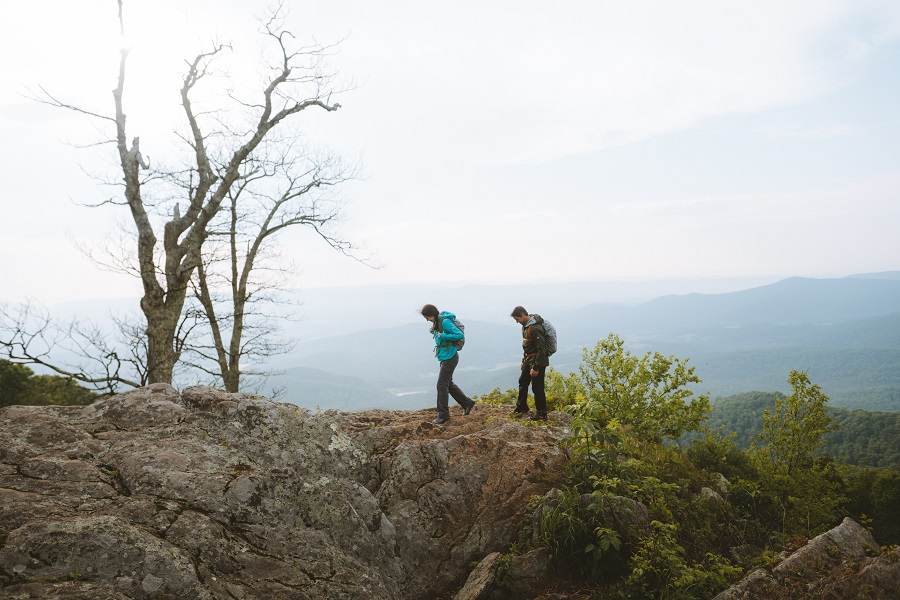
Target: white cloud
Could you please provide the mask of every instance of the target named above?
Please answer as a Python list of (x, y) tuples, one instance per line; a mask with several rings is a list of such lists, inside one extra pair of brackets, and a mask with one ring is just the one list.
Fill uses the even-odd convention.
[[(480, 160), (487, 163), (536, 162), (625, 143), (687, 128), (704, 119), (748, 112), (801, 101), (842, 84), (860, 55), (859, 47), (896, 40), (887, 33), (896, 27), (881, 26), (881, 35), (862, 38), (843, 24), (863, 19), (896, 22), (899, 18), (885, 7), (838, 3), (585, 3), (567, 11), (567, 5), (504, 2), (474, 5), (459, 2), (430, 24), (414, 9), (405, 17), (379, 19), (377, 4), (367, 14), (378, 26), (358, 31), (348, 42), (359, 69), (373, 74), (373, 96), (388, 94), (384, 101), (401, 103), (413, 129), (426, 118), (433, 138), (449, 140), (451, 147), (466, 147)], [(838, 70), (832, 62), (836, 54), (844, 61)]]

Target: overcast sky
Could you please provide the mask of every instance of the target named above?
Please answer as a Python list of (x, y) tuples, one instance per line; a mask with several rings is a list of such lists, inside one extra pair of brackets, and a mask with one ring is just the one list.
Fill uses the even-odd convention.
[[(288, 1), (290, 29), (302, 38), (341, 43), (329, 63), (347, 88), (337, 112), (310, 116), (304, 124), (311, 137), (362, 164), (365, 177), (343, 187), (346, 209), (340, 235), (366, 248), (382, 268), (374, 270), (346, 258), (299, 230), (282, 241), (301, 268), (296, 284), (307, 287), (437, 281), (465, 283), (690, 277), (831, 276), (900, 269), (900, 3), (893, 0), (739, 2), (471, 1), (449, 2), (340, 0)], [(88, 117), (39, 105), (25, 96), (40, 85), (66, 101), (99, 112), (112, 113), (119, 45), (115, 0), (5, 2), (0, 49), (4, 65), (0, 101), (2, 235), (0, 241), (0, 301), (32, 296), (44, 302), (140, 295), (136, 280), (101, 271), (75, 249), (77, 244), (100, 243), (126, 215), (113, 208), (85, 208), (109, 195), (88, 174), (117, 173), (101, 148), (78, 148), (102, 138)], [(260, 2), (225, 0), (126, 1), (130, 76), (126, 93), (129, 135), (139, 135), (143, 154), (160, 159), (180, 122), (178, 88), (184, 60), (215, 38), (254, 58)], [(259, 90), (256, 80), (236, 84)]]

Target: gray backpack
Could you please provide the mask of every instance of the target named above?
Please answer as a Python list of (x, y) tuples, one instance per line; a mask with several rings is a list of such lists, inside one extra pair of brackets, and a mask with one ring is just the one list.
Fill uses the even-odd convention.
[(558, 347), (557, 334), (555, 327), (548, 321), (539, 315), (535, 314), (534, 316), (543, 327), (545, 334), (545, 338), (547, 346), (547, 351), (548, 357), (552, 355), (556, 352)]
[[(465, 333), (464, 335), (465, 326), (457, 319), (455, 318), (451, 320), (453, 323), (459, 330), (463, 334), (463, 338), (456, 340), (448, 342), (456, 346), (457, 350), (461, 350), (465, 343)], [(442, 321), (450, 317), (444, 317), (440, 320)], [(443, 330), (443, 324), (442, 327)]]
[(548, 321), (544, 320), (543, 326), (545, 330), (548, 356), (553, 355), (557, 351), (558, 345), (556, 328)]

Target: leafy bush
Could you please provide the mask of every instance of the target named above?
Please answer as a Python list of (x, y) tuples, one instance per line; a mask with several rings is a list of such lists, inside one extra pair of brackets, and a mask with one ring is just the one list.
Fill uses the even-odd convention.
[(620, 553), (622, 546), (621, 536), (617, 531), (603, 524), (598, 505), (592, 502), (575, 488), (567, 488), (556, 498), (540, 505), (536, 513), (538, 519), (537, 540), (549, 549), (554, 562), (568, 570), (591, 579), (598, 580), (619, 570), (623, 563)]
[(474, 396), (474, 397), (479, 403), (494, 406), (502, 406), (513, 405), (517, 402), (518, 391), (515, 389), (509, 389), (504, 392), (501, 392), (499, 387), (496, 387), (488, 393)]
[(649, 353), (639, 358), (625, 350), (623, 340), (611, 333), (608, 338), (599, 342), (593, 350), (584, 349), (578, 375), (571, 375), (562, 379), (562, 396), (571, 402), (567, 409), (575, 416), (594, 421), (601, 427), (614, 418), (643, 439), (660, 442), (665, 438), (676, 439), (688, 431), (699, 429), (709, 411), (709, 404), (707, 395), (695, 396), (688, 386), (701, 381), (686, 361), (672, 356), (666, 357), (658, 353)]
[[(640, 358), (629, 355), (619, 338), (612, 335), (590, 352), (585, 349), (579, 375), (548, 374), (548, 399), (566, 403), (565, 410), (572, 414), (571, 435), (562, 442), (572, 451), (568, 487), (557, 496), (546, 500), (535, 509), (536, 530), (530, 540), (548, 547), (557, 564), (596, 581), (605, 581), (609, 593), (626, 597), (669, 598), (705, 598), (727, 586), (741, 571), (708, 548), (744, 542), (742, 534), (723, 525), (737, 515), (724, 501), (713, 501), (697, 495), (708, 482), (708, 474), (696, 468), (677, 447), (664, 447), (661, 441), (700, 427), (708, 408), (706, 396), (695, 397), (686, 387), (699, 381), (685, 361), (652, 353)], [(709, 441), (707, 453), (715, 456), (727, 447), (717, 448)], [(750, 464), (744, 455), (742, 468)]]
[(676, 542), (677, 525), (652, 521), (652, 533), (641, 540), (637, 550), (629, 561), (630, 574), (624, 582), (627, 597), (674, 600), (692, 600), (700, 598), (710, 598), (726, 587), (741, 573), (741, 569), (733, 566), (725, 558), (708, 552), (702, 562), (690, 564), (685, 560), (685, 550)]

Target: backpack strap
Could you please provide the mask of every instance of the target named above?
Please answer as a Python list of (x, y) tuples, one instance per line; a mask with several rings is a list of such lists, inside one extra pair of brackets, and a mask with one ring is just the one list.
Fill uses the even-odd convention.
[[(531, 330), (534, 325), (540, 325), (543, 323), (535, 323), (527, 326), (523, 326), (523, 336), (524, 340), (528, 341), (532, 341), (532, 332)], [(545, 338), (546, 336), (546, 330), (545, 332)]]
[[(440, 333), (444, 333), (443, 322), (444, 320), (450, 317), (442, 316), (444, 317), (439, 317), (436, 321), (436, 330)], [(452, 341), (445, 341), (445, 342), (435, 347), (436, 352), (438, 348), (442, 348), (454, 345)]]
[(531, 330), (534, 325), (539, 325), (542, 323), (536, 323), (527, 326), (523, 326), (523, 329), (524, 333), (523, 337), (528, 340), (531, 340), (532, 336), (532, 334)]

